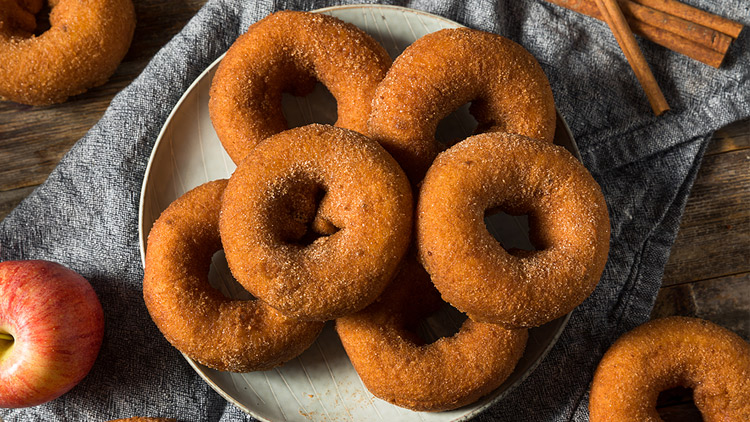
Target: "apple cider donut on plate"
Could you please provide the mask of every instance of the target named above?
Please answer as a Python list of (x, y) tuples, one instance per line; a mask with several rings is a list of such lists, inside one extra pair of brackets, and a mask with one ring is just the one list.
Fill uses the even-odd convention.
[(521, 46), (506, 38), (495, 34), (464, 28), (441, 30), (424, 36), (409, 46), (395, 61), (376, 91), (368, 126), (369, 134), (389, 151), (400, 164), (414, 184), (420, 181), (440, 149), (434, 137), (438, 123), (461, 105), (471, 102), (470, 111), (479, 124), (476, 132), (492, 132), (497, 131), (514, 133), (552, 142), (556, 121), (554, 101), (548, 80), (535, 58)]
[[(0, 10), (0, 99), (31, 105), (46, 105), (63, 102), (69, 97), (105, 83), (114, 72), (129, 49), (135, 27), (135, 12), (131, 0), (50, 0), (51, 11), (49, 18), (51, 27), (39, 36), (32, 35), (37, 23), (34, 14), (41, 6), (41, 2), (33, 0), (15, 0), (15, 6), (6, 13)], [(0, 6), (14, 6), (14, 0), (0, 0)]]
[(473, 402), (497, 388), (513, 371), (524, 350), (528, 336), (527, 329), (508, 330), (499, 325), (475, 322), (466, 318), (457, 334), (450, 337), (443, 337), (430, 344), (425, 344), (414, 331), (414, 324), (435, 311), (443, 304), (428, 275), (413, 256), (408, 255), (402, 263), (400, 271), (386, 290), (375, 302), (360, 312), (336, 320), (336, 329), (348, 356), (364, 384), (372, 394), (395, 405), (419, 411), (440, 411), (454, 409)]
[[(379, 144), (356, 132), (327, 125), (314, 124), (279, 133), (261, 142), (239, 165), (230, 180), (222, 201), (220, 226), (227, 262), (236, 279), (251, 293), (288, 316), (308, 320), (328, 320), (362, 309), (379, 295), (393, 276), (410, 240), (413, 206), (410, 185), (399, 165)], [(305, 237), (315, 214), (322, 216), (336, 230), (332, 234), (314, 239)], [(309, 204), (320, 197), (320, 206)]]
[[(472, 136), (441, 153), (430, 168), (423, 182), (419, 196), (415, 227), (420, 259), (444, 299), (476, 321), (496, 323), (509, 327), (535, 327), (562, 316), (574, 309), (595, 289), (606, 262), (609, 248), (609, 220), (606, 204), (599, 186), (581, 163), (562, 147), (523, 136), (496, 132)], [(484, 221), (485, 213), (500, 210), (511, 215), (529, 214), (529, 239), (537, 251), (506, 250), (488, 231)]]
[(151, 317), (169, 342), (184, 354), (204, 365), (223, 371), (246, 372), (270, 369), (297, 356), (310, 346), (323, 328), (323, 323), (298, 321), (287, 317), (259, 300), (242, 301), (229, 299), (209, 285), (208, 276), (212, 255), (221, 249), (219, 230), (219, 217), (222, 194), (227, 184), (227, 180), (217, 180), (197, 187), (176, 200), (162, 213), (149, 234), (143, 287), (144, 299)]
[(282, 112), (282, 92), (290, 92), (295, 95), (304, 95), (311, 92), (317, 79), (326, 86), (337, 102), (337, 126), (365, 133), (375, 89), (392, 62), (384, 48), (365, 32), (353, 25), (323, 14), (291, 11), (281, 11), (272, 14), (250, 26), (247, 32), (238, 38), (230, 48), (219, 66), (211, 86), (209, 109), (212, 122), (221, 142), (234, 162), (238, 164), (259, 141), (288, 128), (287, 122)]
[(625, 334), (615, 342), (605, 354), (596, 370), (591, 388), (589, 404), (591, 422), (628, 422), (632, 421), (655, 422), (662, 421), (656, 409), (659, 392), (680, 386), (692, 389), (694, 402), (706, 422), (750, 422), (750, 345), (734, 333), (708, 321), (685, 317), (669, 317), (650, 321)]

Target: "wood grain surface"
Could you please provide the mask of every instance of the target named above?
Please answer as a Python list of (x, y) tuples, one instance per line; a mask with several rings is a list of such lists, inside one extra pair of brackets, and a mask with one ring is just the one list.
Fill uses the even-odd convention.
[[(674, 315), (692, 316), (707, 319), (733, 331), (750, 342), (750, 118), (719, 130), (710, 143), (685, 208), (685, 213), (662, 280), (662, 287), (651, 314), (652, 318)], [(659, 412), (666, 422), (700, 422), (702, 418), (692, 402), (691, 389), (676, 389), (660, 395)]]
[[(729, 328), (750, 342), (750, 119), (729, 126), (717, 132), (709, 147), (686, 207), (680, 230), (664, 274), (662, 289), (651, 316), (687, 315), (705, 318)], [(64, 154), (99, 120), (114, 95), (130, 83), (143, 69), (154, 54), (187, 23), (203, 4), (205, 0), (179, 0), (167, 2), (156, 0), (134, 0), (138, 21), (135, 36), (129, 53), (109, 82), (63, 104), (45, 107), (31, 107), (0, 101), (0, 219), (4, 217), (39, 184), (43, 182)], [(692, 405), (689, 390), (677, 390), (662, 394), (659, 410), (667, 421), (701, 421), (700, 416)]]

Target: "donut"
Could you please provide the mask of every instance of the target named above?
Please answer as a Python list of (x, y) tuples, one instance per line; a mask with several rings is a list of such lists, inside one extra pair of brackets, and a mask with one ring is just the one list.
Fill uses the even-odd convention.
[(204, 184), (186, 193), (171, 204), (158, 218), (149, 234), (147, 246), (143, 292), (145, 302), (152, 319), (168, 341), (181, 352), (198, 362), (215, 369), (224, 371), (245, 372), (270, 369), (297, 356), (310, 346), (323, 328), (323, 322), (302, 322), (288, 318), (259, 300), (231, 300), (209, 285), (208, 275), (212, 257), (222, 247), (218, 228), (222, 194), (228, 182), (224, 179)]
[(336, 320), (336, 330), (351, 362), (364, 384), (373, 395), (398, 406), (418, 411), (440, 411), (454, 409), (473, 402), (494, 390), (511, 374), (523, 353), (528, 336), (527, 329), (508, 330), (496, 324), (478, 323), (466, 318), (456, 335), (445, 337), (426, 345), (412, 329), (421, 319), (434, 312), (443, 303), (425, 271), (415, 258), (406, 258), (403, 263), (400, 272), (379, 299), (362, 311)]
[[(589, 296), (597, 284), (607, 259), (609, 244), (609, 222), (606, 204), (599, 186), (585, 168), (566, 150), (560, 146), (519, 135), (495, 132), (471, 136), (439, 155), (425, 176), (418, 199), (415, 227), (420, 259), (445, 300), (475, 321), (501, 324), (509, 328), (538, 326), (568, 313)], [(501, 211), (511, 215), (529, 215), (529, 239), (537, 251), (507, 250), (488, 232), (484, 222), (485, 214)]]
[[(375, 142), (357, 132), (326, 125), (314, 124), (285, 131), (264, 140), (240, 163), (231, 177), (222, 201), (220, 225), (221, 235), (228, 264), (236, 279), (251, 293), (288, 316), (306, 320), (329, 320), (362, 309), (381, 293), (394, 274), (408, 246), (412, 224), (412, 196), (408, 180), (393, 158)], [(307, 226), (316, 213), (336, 229), (332, 235), (306, 238)], [(315, 210), (315, 198), (320, 198), (320, 206)]]
[(653, 422), (662, 421), (656, 409), (659, 392), (680, 386), (692, 389), (694, 402), (706, 422), (750, 422), (750, 345), (732, 332), (708, 321), (695, 318), (675, 316), (650, 321), (621, 336), (605, 354), (596, 370), (591, 388), (589, 402), (590, 421), (595, 422), (640, 421)]
[(477, 132), (509, 132), (549, 141), (553, 140), (556, 118), (554, 101), (549, 83), (539, 64), (529, 52), (511, 40), (495, 34), (464, 28), (441, 30), (424, 36), (412, 44), (397, 58), (376, 90), (368, 126), (369, 135), (383, 145), (401, 165), (414, 184), (420, 181), (440, 149), (435, 134), (438, 123), (461, 105), (471, 101), (470, 111), (478, 122)]
[(282, 92), (288, 92), (300, 96), (311, 92), (317, 79), (329, 90), (337, 102), (337, 126), (365, 133), (371, 102), (377, 85), (382, 79), (391, 63), (388, 53), (370, 36), (355, 26), (330, 16), (314, 13), (290, 11), (278, 11), (251, 25), (247, 32), (238, 38), (230, 48), (218, 68), (210, 89), (209, 110), (211, 119), (220, 140), (234, 162), (238, 163), (261, 140), (287, 129), (287, 122), (282, 112)]
[(33, 13), (42, 5), (36, 0), (18, 0), (14, 13), (6, 20), (7, 15), (0, 13), (0, 84), (0, 99), (31, 105), (46, 105), (63, 102), (69, 97), (105, 83), (114, 72), (128, 50), (135, 29), (135, 12), (131, 0), (50, 0), (51, 11), (49, 18), (51, 27), (39, 36), (33, 36), (33, 31), (36, 23)]

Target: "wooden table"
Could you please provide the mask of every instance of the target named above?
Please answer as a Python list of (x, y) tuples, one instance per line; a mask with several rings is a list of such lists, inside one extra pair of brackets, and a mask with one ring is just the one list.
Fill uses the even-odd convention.
[[(662, 289), (652, 316), (689, 315), (705, 318), (731, 329), (750, 342), (750, 119), (732, 125), (717, 132), (710, 145), (687, 205), (681, 227), (665, 272)], [(203, 5), (204, 0), (183, 0), (179, 2), (164, 2), (157, 0), (135, 0), (138, 23), (130, 52), (109, 82), (63, 104), (46, 107), (30, 107), (0, 101), (0, 219), (4, 217), (39, 184), (43, 182), (61, 158), (100, 118), (114, 95), (131, 82), (143, 69), (151, 58)], [(700, 420), (684, 391), (662, 396), (663, 412), (684, 421)]]

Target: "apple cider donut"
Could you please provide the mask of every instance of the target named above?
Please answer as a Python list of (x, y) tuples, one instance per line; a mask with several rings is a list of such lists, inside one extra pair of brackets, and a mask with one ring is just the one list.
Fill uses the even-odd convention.
[(168, 341), (180, 351), (198, 362), (215, 369), (226, 371), (245, 372), (270, 369), (297, 356), (310, 346), (322, 329), (323, 323), (298, 321), (287, 317), (259, 300), (242, 301), (229, 299), (209, 285), (208, 274), (213, 254), (221, 249), (219, 230), (219, 217), (222, 193), (227, 185), (227, 180), (217, 180), (197, 187), (176, 200), (161, 214), (149, 234), (143, 288), (144, 299), (152, 319)]
[(330, 16), (314, 13), (291, 11), (278, 11), (253, 24), (230, 48), (219, 66), (211, 87), (209, 109), (212, 122), (221, 142), (235, 163), (239, 163), (258, 142), (289, 127), (282, 112), (282, 92), (304, 95), (311, 92), (317, 79), (327, 87), (337, 102), (337, 126), (365, 133), (373, 95), (377, 85), (382, 79), (391, 63), (388, 53), (373, 38), (357, 27)]
[(6, 3), (16, 6), (8, 13), (0, 12), (0, 99), (31, 105), (46, 105), (63, 102), (69, 97), (105, 83), (114, 72), (128, 50), (135, 30), (135, 12), (131, 0), (50, 0), (51, 11), (49, 18), (51, 27), (39, 36), (32, 35), (37, 23), (33, 13), (41, 7), (41, 2), (32, 0), (0, 0), (0, 8)]
[[(597, 284), (607, 259), (609, 244), (609, 222), (607, 208), (599, 186), (584, 167), (566, 149), (553, 144), (513, 134), (487, 133), (468, 138), (439, 155), (424, 179), (417, 206), (416, 233), (420, 259), (445, 300), (477, 321), (497, 323), (509, 327), (531, 327), (538, 326), (568, 313), (589, 296)], [(488, 231), (484, 222), (485, 213), (497, 210), (512, 215), (529, 214), (529, 239), (538, 251), (506, 250)]]
[(511, 374), (523, 353), (528, 336), (527, 329), (508, 330), (496, 324), (479, 323), (466, 318), (458, 333), (450, 337), (443, 337), (430, 344), (425, 344), (412, 329), (420, 319), (434, 312), (443, 304), (428, 275), (414, 257), (408, 256), (402, 264), (400, 272), (379, 299), (359, 313), (336, 319), (336, 329), (348, 356), (364, 384), (372, 394), (395, 405), (418, 411), (440, 411), (454, 409), (473, 402), (494, 390)]
[[(239, 165), (230, 179), (223, 201), (220, 226), (225, 252), (232, 273), (249, 292), (289, 316), (309, 320), (328, 320), (362, 309), (379, 295), (393, 276), (410, 240), (412, 207), (411, 189), (405, 175), (393, 158), (377, 143), (356, 132), (331, 126), (314, 124), (279, 133), (260, 143)], [(305, 240), (306, 223), (311, 221), (316, 206), (304, 203), (316, 197), (321, 198), (318, 214), (337, 229), (333, 234)]]
[(705, 422), (750, 422), (750, 345), (734, 333), (708, 321), (685, 317), (669, 317), (648, 322), (625, 334), (613, 344), (603, 357), (595, 373), (590, 393), (589, 408), (591, 422), (617, 422), (634, 421), (655, 422), (662, 421), (656, 409), (659, 392), (680, 386), (692, 389), (695, 405), (700, 411)]
[(553, 139), (556, 119), (554, 101), (549, 83), (541, 67), (531, 54), (518, 44), (499, 35), (466, 28), (441, 30), (424, 36), (409, 46), (395, 61), (376, 91), (368, 126), (369, 134), (389, 151), (401, 165), (414, 184), (420, 181), (440, 149), (435, 137), (437, 125), (444, 118), (467, 102), (471, 102), (470, 111), (478, 122), (477, 132), (510, 132), (548, 141)]

